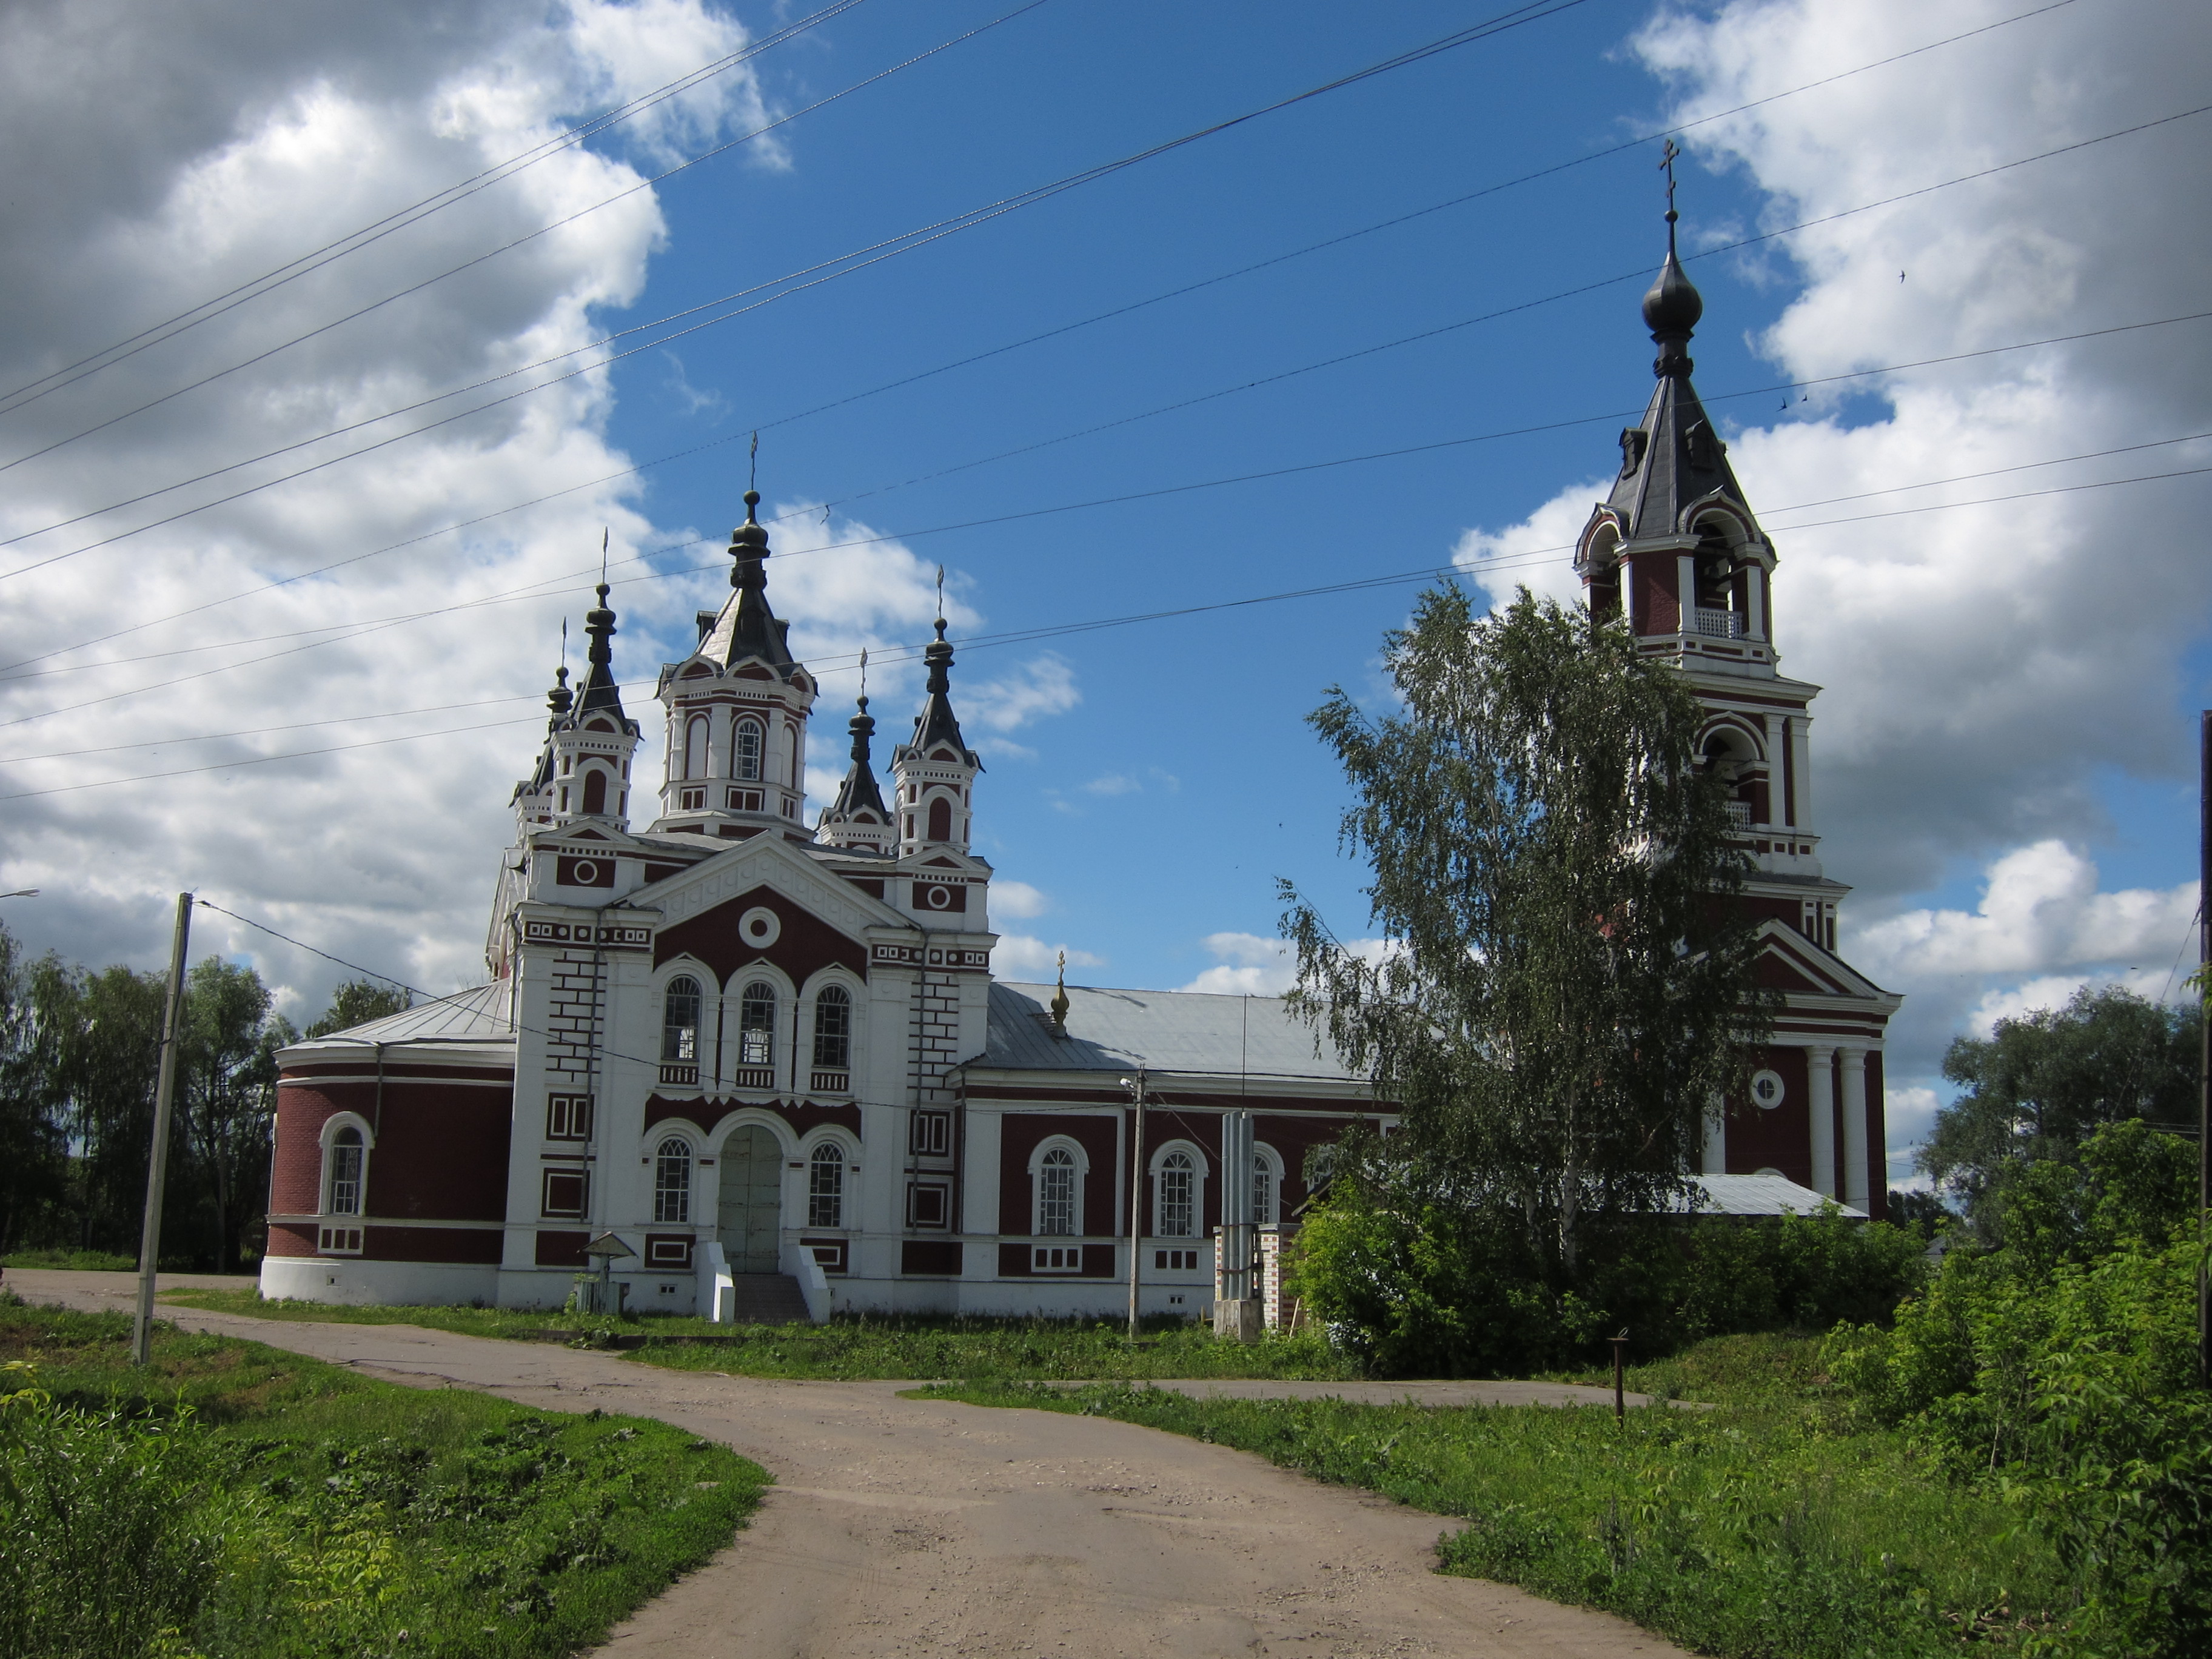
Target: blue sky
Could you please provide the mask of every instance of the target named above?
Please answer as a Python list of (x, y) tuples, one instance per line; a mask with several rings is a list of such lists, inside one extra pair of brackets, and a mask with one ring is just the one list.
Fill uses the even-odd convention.
[[(1706, 320), (1693, 348), (1781, 556), (1775, 616), (1785, 668), (1828, 686), (1814, 735), (1828, 868), (1856, 888), (1846, 951), (1912, 1000), (1897, 1032), (1892, 1151), (1902, 1160), (1936, 1099), (1943, 1043), (2077, 984), (2117, 979), (2156, 992), (2194, 907), (2192, 710), (2212, 696), (2208, 605), (2188, 540), (2208, 501), (2201, 476), (1884, 518), (1857, 514), (2118, 479), (2212, 462), (2205, 323), (2013, 352), (2020, 343), (2201, 310), (2188, 275), (2207, 252), (2203, 118), (2106, 137), (2195, 103), (2203, 21), (2142, 0), (1721, 7), (1597, 0), (1324, 94), (639, 355), (499, 410), (12, 579), (18, 636), (62, 675), (1, 681), (17, 781), (3, 884), (48, 895), (8, 914), (33, 945), (93, 961), (158, 962), (167, 898), (189, 884), (349, 958), (444, 990), (478, 973), (507, 780), (526, 769), (563, 615), (610, 526), (629, 682), (682, 650), (741, 509), (748, 433), (773, 529), (770, 597), (826, 672), (812, 738), (817, 781), (840, 768), (862, 643), (886, 741), (916, 693), (936, 564), (958, 640), (1247, 598), (1491, 557), (1570, 539), (1650, 386), (1637, 301), (1664, 246), (1655, 143), (1422, 213), (1684, 120), (1987, 31), (1686, 132), (1680, 187), (1686, 253), (1809, 219), (1795, 235), (1692, 261)], [(633, 327), (1199, 130), (1470, 26), (1491, 14), (1446, 4), (1203, 7), (1051, 0), (525, 246), (13, 471), (7, 531), (24, 558), (143, 520), (125, 496)], [(7, 384), (45, 373), (659, 83), (799, 15), (698, 0), (361, 11), (309, 6), (263, 27), (249, 6), (141, 31), (102, 71), (127, 95), (120, 125), (88, 125), (57, 90), (98, 52), (103, 4), (7, 23), (23, 233)], [(1381, 635), (1406, 615), (1411, 584), (962, 649), (954, 684), (988, 770), (976, 836), (1001, 877), (1002, 970), (1035, 974), (1066, 947), (1094, 984), (1272, 987), (1278, 877), (1314, 895), (1348, 936), (1365, 931), (1358, 870), (1338, 855), (1343, 788), (1301, 720), (1331, 684), (1376, 693)], [(867, 0), (655, 114), (55, 395), (0, 408), (12, 459), (349, 312), (1002, 16), (1008, 5)], [(341, 972), (264, 938), (210, 932), (310, 1016)], [(1792, 399), (1724, 395), (1778, 383), (2008, 348)], [(528, 601), (344, 635), (526, 583)], [(1310, 465), (1524, 427), (1554, 429), (1337, 467)], [(239, 601), (270, 578), (403, 542), (374, 559)], [(1567, 592), (1555, 555), (1487, 583)], [(246, 641), (315, 628), (333, 642), (277, 659)], [(2161, 447), (1954, 483), (1998, 469), (2153, 443)], [(1958, 178), (2065, 144), (2086, 148), (1972, 183)]]

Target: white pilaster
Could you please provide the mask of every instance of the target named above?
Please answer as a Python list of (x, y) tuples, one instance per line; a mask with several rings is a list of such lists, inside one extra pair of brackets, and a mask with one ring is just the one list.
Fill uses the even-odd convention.
[(1805, 1048), (1808, 1073), (1808, 1113), (1811, 1139), (1812, 1183), (1814, 1189), (1829, 1197), (1838, 1196), (1834, 1131), (1834, 1105), (1831, 1059), (1834, 1051), (1832, 1047), (1808, 1045)]
[(1869, 1125), (1864, 1048), (1847, 1046), (1840, 1048), (1844, 1168), (1843, 1187), (1844, 1201), (1854, 1206), (1864, 1209), (1869, 1203)]
[(1809, 717), (1793, 714), (1788, 718), (1790, 752), (1791, 811), (1787, 820), (1791, 827), (1808, 831), (1813, 828), (1811, 774), (1809, 757)]
[(1703, 1131), (1701, 1141), (1701, 1171), (1705, 1174), (1725, 1174), (1726, 1168), (1724, 1099), (1717, 1094), (1709, 1103), (1703, 1118)]
[(1745, 584), (1747, 605), (1747, 630), (1748, 638), (1764, 642), (1766, 637), (1765, 599), (1763, 568), (1754, 564), (1747, 574)]
[(1686, 553), (1678, 556), (1677, 586), (1678, 590), (1679, 631), (1686, 635), (1693, 635), (1697, 629), (1696, 605), (1696, 559), (1693, 554)]
[(1763, 717), (1766, 742), (1767, 781), (1767, 824), (1774, 826), (1786, 825), (1790, 821), (1789, 809), (1784, 799), (1785, 781), (1788, 775), (1784, 759), (1785, 746), (1790, 741), (1787, 719), (1778, 713), (1768, 712)]

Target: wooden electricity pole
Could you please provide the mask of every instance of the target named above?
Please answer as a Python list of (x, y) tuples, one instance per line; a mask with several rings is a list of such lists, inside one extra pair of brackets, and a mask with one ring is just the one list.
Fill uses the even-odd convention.
[(134, 1363), (143, 1365), (148, 1363), (162, 1214), (163, 1193), (180, 1033), (185, 962), (193, 895), (179, 893), (168, 977), (147, 1188), (142, 1229), (138, 1290), (132, 1349)]
[(1143, 1164), (1147, 1080), (1146, 1067), (1140, 1066), (1133, 1081), (1123, 1079), (1125, 1085), (1133, 1087), (1135, 1105), (1131, 1170), (1130, 1249), (1128, 1286), (1127, 1338), (1133, 1344), (1139, 1337), (1139, 1297), (1145, 1174)]
[(2197, 1274), (2200, 1386), (2212, 1387), (2212, 1261), (2208, 1261), (2206, 1230), (2212, 1213), (2212, 1019), (2206, 1017), (2207, 993), (2212, 993), (2212, 711), (2203, 711), (2200, 717), (2200, 886), (2199, 904), (2200, 968), (2197, 981), (2200, 1021), (2200, 1103), (2199, 1118), (2200, 1218), (2199, 1263)]

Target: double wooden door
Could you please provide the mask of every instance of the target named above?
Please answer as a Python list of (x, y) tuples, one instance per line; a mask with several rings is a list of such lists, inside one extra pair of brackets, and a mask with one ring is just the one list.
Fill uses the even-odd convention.
[(718, 1237), (732, 1273), (773, 1273), (779, 1270), (782, 1155), (773, 1133), (763, 1127), (753, 1126), (737, 1129), (724, 1145), (720, 1162)]

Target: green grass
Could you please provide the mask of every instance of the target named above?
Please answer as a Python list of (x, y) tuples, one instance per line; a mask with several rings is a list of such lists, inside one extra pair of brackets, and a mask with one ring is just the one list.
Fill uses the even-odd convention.
[(632, 1356), (653, 1365), (763, 1377), (848, 1380), (990, 1379), (1089, 1380), (1176, 1377), (1337, 1378), (1355, 1375), (1352, 1365), (1316, 1334), (1274, 1338), (1249, 1347), (1217, 1340), (1206, 1327), (1158, 1321), (1132, 1346), (1121, 1325), (1077, 1321), (902, 1316), (841, 1316), (828, 1324), (719, 1326), (702, 1319), (656, 1315), (614, 1319), (452, 1306), (347, 1306), (263, 1299), (251, 1291), (179, 1291), (162, 1293), (164, 1304), (280, 1320), (416, 1325), (486, 1337), (518, 1338), (561, 1329), (587, 1343), (596, 1334), (646, 1340)]
[(1439, 1544), (1441, 1569), (1517, 1585), (1553, 1600), (1607, 1609), (1695, 1650), (1731, 1659), (1886, 1659), (2017, 1645), (2033, 1634), (2050, 1641), (2050, 1654), (2071, 1654), (2063, 1623), (2072, 1594), (2055, 1557), (2001, 1500), (1955, 1487), (1930, 1472), (1893, 1433), (1856, 1430), (1826, 1395), (1808, 1338), (1747, 1337), (1711, 1342), (1632, 1375), (1638, 1389), (1713, 1400), (1716, 1410), (1634, 1409), (1617, 1425), (1609, 1407), (1425, 1407), (1310, 1401), (1196, 1401), (1164, 1390), (1120, 1383), (1070, 1391), (1010, 1380), (927, 1388), (928, 1396), (1109, 1416), (1252, 1451), (1321, 1480), (1370, 1489), (1413, 1506), (1468, 1522)]
[[(547, 1415), (467, 1391), (408, 1389), (252, 1343), (158, 1327), (148, 1370), (128, 1364), (128, 1316), (28, 1308), (0, 1299), (0, 1361), (27, 1362), (51, 1407), (13, 1407), (0, 1446), (0, 1577), (21, 1627), (0, 1645), (26, 1659), (160, 1654), (166, 1659), (301, 1659), (392, 1654), (459, 1659), (551, 1659), (597, 1642), (618, 1619), (732, 1540), (769, 1479), (756, 1465), (662, 1423), (621, 1417)], [(201, 1575), (172, 1595), (172, 1635), (89, 1637), (80, 1610), (117, 1601), (87, 1589), (130, 1570), (102, 1540), (135, 1525)], [(118, 1446), (161, 1478), (112, 1482), (95, 1507), (80, 1477)], [(100, 1518), (69, 1565), (72, 1504)], [(76, 1450), (66, 1460), (40, 1454), (65, 1441)], [(0, 1395), (22, 1382), (21, 1370), (0, 1377)], [(9, 1541), (49, 1540), (11, 1552)]]
[(18, 1250), (0, 1257), (0, 1267), (47, 1270), (113, 1272), (137, 1271), (138, 1265), (137, 1258), (99, 1250), (46, 1249), (32, 1250)]

